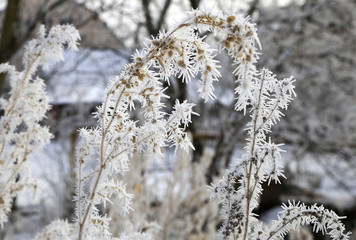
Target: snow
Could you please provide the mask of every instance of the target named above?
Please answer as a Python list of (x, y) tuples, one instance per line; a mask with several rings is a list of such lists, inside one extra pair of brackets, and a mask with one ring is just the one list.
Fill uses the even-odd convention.
[[(293, 182), (300, 188), (311, 192), (315, 195), (314, 199), (305, 199), (305, 201), (310, 201), (332, 205), (339, 209), (347, 209), (348, 206), (352, 207), (355, 203), (356, 185), (353, 180), (353, 176), (348, 176), (351, 172), (345, 170), (342, 174), (335, 172), (341, 169), (347, 169), (349, 166), (341, 166), (346, 164), (345, 162), (340, 160), (335, 154), (321, 154), (317, 155), (307, 154), (302, 158), (297, 160), (295, 159), (287, 159), (287, 169), (297, 178)], [(344, 189), (339, 181), (340, 176), (342, 176), (342, 180), (345, 187)], [(338, 168), (332, 166), (337, 163)], [(290, 154), (288, 158), (293, 157)]]
[(44, 71), (45, 78), (51, 77), (50, 78), (47, 85), (47, 91), (52, 104), (74, 103), (101, 102), (104, 91), (109, 82), (115, 79), (115, 76), (119, 74), (124, 65), (125, 65), (130, 54), (124, 50), (117, 51), (109, 50), (101, 50), (85, 49), (81, 48), (78, 52), (65, 52), (65, 61), (52, 67), (48, 71)]

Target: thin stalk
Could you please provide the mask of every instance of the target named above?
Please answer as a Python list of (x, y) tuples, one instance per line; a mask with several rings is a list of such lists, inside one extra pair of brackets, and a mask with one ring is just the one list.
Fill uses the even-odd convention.
[(80, 229), (79, 230), (79, 240), (82, 240), (83, 235), (83, 231), (85, 227), (85, 223), (88, 218), (90, 212), (93, 205), (93, 201), (96, 194), (96, 190), (101, 178), (102, 173), (104, 168), (101, 167), (99, 171), (98, 176), (94, 185), (93, 191), (89, 200), (90, 203), (89, 204), (83, 217), (83, 218), (82, 222), (79, 222)]
[(252, 131), (253, 137), (252, 135), (253, 138), (251, 150), (250, 155), (251, 153), (251, 159), (249, 165), (249, 169), (247, 173), (248, 178), (247, 187), (247, 195), (246, 199), (247, 203), (246, 212), (246, 219), (244, 231), (243, 239), (246, 240), (248, 236), (249, 223), (250, 217), (250, 209), (251, 199), (253, 195), (253, 193), (250, 189), (251, 182), (252, 178), (253, 163), (252, 158), (255, 158), (255, 149), (257, 134), (257, 121), (259, 117), (259, 112), (262, 98), (262, 94), (263, 86), (265, 78), (265, 73), (263, 70), (262, 74), (261, 85), (259, 90), (259, 94), (256, 108), (256, 112), (254, 120), (253, 133)]
[(299, 216), (296, 217), (285, 222), (283, 222), (283, 224), (276, 230), (272, 232), (271, 233), (267, 239), (265, 240), (268, 240), (272, 238), (273, 237), (286, 226), (290, 223), (298, 218), (300, 218), (307, 215), (306, 213), (309, 211), (301, 211), (299, 215)]
[(78, 220), (80, 224), (81, 221), (81, 197), (82, 181), (82, 163), (83, 162), (79, 161), (78, 178)]

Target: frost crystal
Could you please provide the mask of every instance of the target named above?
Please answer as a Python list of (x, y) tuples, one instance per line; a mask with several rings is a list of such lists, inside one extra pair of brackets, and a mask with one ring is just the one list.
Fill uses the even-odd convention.
[(42, 149), (50, 141), (51, 135), (47, 127), (41, 126), (40, 121), (45, 118), (45, 114), (49, 109), (48, 99), (45, 92), (45, 86), (43, 80), (38, 77), (34, 78), (34, 74), (40, 65), (46, 67), (49, 63), (53, 63), (63, 60), (63, 47), (66, 43), (70, 49), (77, 50), (77, 41), (80, 39), (78, 31), (72, 26), (68, 25), (62, 26), (54, 26), (47, 34), (43, 25), (41, 26), (37, 38), (29, 42), (25, 47), (24, 60), (24, 70), (19, 72), (12, 66), (7, 63), (0, 65), (0, 73), (7, 73), (9, 76), (11, 89), (9, 99), (0, 98), (0, 110), (4, 110), (4, 114), (0, 119), (0, 224), (3, 225), (7, 220), (7, 215), (10, 210), (13, 197), (20, 191), (28, 188), (32, 188), (36, 189), (36, 184), (27, 172), (26, 164), (31, 154), (35, 151)]

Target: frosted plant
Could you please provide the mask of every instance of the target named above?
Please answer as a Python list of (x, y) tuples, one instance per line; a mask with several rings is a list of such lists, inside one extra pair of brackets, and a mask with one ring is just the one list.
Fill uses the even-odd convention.
[(3, 110), (3, 115), (0, 120), (0, 224), (3, 225), (7, 220), (7, 216), (11, 208), (12, 200), (19, 191), (31, 188), (36, 189), (36, 184), (31, 179), (27, 171), (26, 165), (31, 154), (36, 151), (42, 148), (50, 141), (51, 135), (46, 126), (41, 126), (40, 122), (45, 116), (46, 111), (50, 108), (46, 94), (43, 80), (38, 77), (34, 78), (34, 75), (39, 66), (47, 67), (48, 64), (63, 60), (63, 47), (66, 43), (70, 49), (77, 50), (77, 41), (80, 37), (78, 31), (70, 25), (64, 26), (54, 26), (47, 34), (43, 25), (41, 26), (37, 38), (29, 42), (25, 47), (24, 60), (24, 67), (23, 71), (19, 72), (12, 66), (7, 63), (0, 65), (0, 72), (9, 74), (11, 90), (9, 99), (0, 98), (0, 110)]
[(67, 240), (74, 239), (78, 236), (77, 235), (76, 229), (74, 225), (67, 222), (68, 221), (55, 220), (44, 229), (41, 234), (35, 237), (34, 240), (51, 239), (58, 239)]
[[(225, 221), (221, 231), (225, 239), (251, 239), (280, 237), (291, 228), (298, 228), (299, 224), (312, 223), (316, 224), (316, 230), (326, 230), (336, 239), (338, 235), (347, 239), (349, 234), (343, 234), (343, 227), (334, 213), (315, 207), (308, 208), (303, 205), (294, 204), (290, 207), (286, 207), (279, 220), (269, 229), (258, 223), (256, 216), (252, 212), (257, 206), (258, 197), (262, 190), (261, 183), (265, 181), (278, 181), (283, 174), (279, 164), (280, 154), (280, 146), (272, 143), (266, 136), (272, 126), (281, 116), (280, 108), (285, 109), (294, 94), (293, 77), (278, 81), (273, 74), (267, 70), (257, 71), (255, 64), (258, 59), (257, 46), (259, 42), (254, 26), (246, 19), (237, 17), (232, 14), (212, 13), (194, 9), (183, 21), (176, 24), (171, 31), (160, 33), (158, 37), (146, 42), (146, 47), (134, 55), (131, 63), (125, 66), (124, 70), (108, 87), (102, 104), (94, 115), (99, 124), (96, 128), (80, 130), (81, 140), (77, 153), (76, 222), (69, 226), (63, 221), (54, 226), (50, 225), (38, 239), (45, 239), (50, 228), (67, 230), (68, 234), (51, 235), (51, 239), (63, 239), (63, 236), (72, 236), (76, 239), (113, 239), (109, 229), (109, 218), (101, 213), (100, 206), (111, 202), (111, 197), (115, 194), (120, 201), (119, 208), (122, 214), (130, 213), (133, 196), (127, 192), (125, 184), (120, 181), (114, 181), (114, 177), (128, 171), (130, 161), (135, 151), (145, 152), (153, 156), (162, 155), (161, 147), (170, 146), (185, 149), (193, 148), (185, 129), (191, 121), (193, 103), (177, 101), (172, 112), (166, 110), (162, 100), (166, 97), (161, 80), (168, 81), (171, 76), (179, 76), (188, 84), (194, 76), (200, 77), (200, 87), (198, 91), (205, 101), (216, 98), (213, 85), (220, 75), (214, 51), (195, 31), (212, 31), (218, 36), (220, 49), (226, 49), (236, 65), (235, 73), (237, 77), (235, 90), (237, 97), (235, 108), (245, 113), (249, 110), (252, 119), (248, 126), (249, 137), (242, 163), (236, 166), (212, 190), (212, 198), (220, 198), (224, 205)], [(143, 120), (136, 121), (130, 118), (131, 111), (142, 111)], [(141, 234), (130, 233), (130, 235), (121, 234), (121, 239), (130, 239)]]
[[(127, 65), (121, 74), (108, 86), (107, 93), (95, 116), (98, 120), (99, 126), (93, 129), (82, 129), (80, 133), (82, 141), (78, 150), (78, 177), (76, 203), (76, 211), (79, 239), (105, 237), (109, 238), (108, 227), (108, 218), (99, 214), (98, 204), (105, 204), (110, 201), (110, 196), (116, 193), (122, 201), (120, 206), (122, 213), (130, 212), (130, 203), (133, 196), (127, 193), (123, 183), (113, 181), (113, 176), (128, 171), (130, 159), (134, 151), (146, 151), (153, 154), (161, 154), (161, 148), (167, 145), (184, 148), (193, 147), (187, 135), (184, 131), (191, 118), (193, 104), (176, 102), (173, 111), (169, 114), (164, 111), (162, 100), (165, 96), (161, 80), (169, 81), (169, 76), (182, 76), (184, 81), (188, 83), (194, 75), (201, 74), (201, 86), (199, 90), (201, 97), (206, 100), (215, 98), (213, 91), (213, 82), (218, 80), (220, 75), (214, 56), (214, 50), (207, 44), (194, 32), (196, 28), (214, 31), (222, 36), (221, 47), (226, 48), (238, 66), (236, 70), (239, 86), (243, 86), (244, 91), (236, 90), (244, 98), (251, 94), (248, 84), (253, 77), (255, 70), (254, 64), (257, 60), (255, 49), (256, 34), (253, 26), (245, 19), (241, 19), (234, 16), (212, 15), (206, 12), (197, 10), (192, 12), (189, 16), (167, 33), (160, 33), (158, 37), (147, 43), (145, 48), (133, 57), (133, 62)], [(144, 120), (137, 123), (130, 119), (129, 112), (138, 106), (142, 109)], [(245, 110), (248, 103), (239, 99), (236, 108)]]
[(265, 69), (263, 69), (250, 84), (253, 90), (249, 100), (251, 106), (250, 111), (251, 120), (247, 125), (248, 136), (247, 143), (245, 148), (246, 152), (238, 163), (229, 170), (224, 178), (211, 188), (211, 195), (212, 199), (218, 198), (222, 201), (225, 220), (221, 230), (224, 239), (272, 239), (281, 238), (288, 233), (290, 229), (298, 230), (303, 224), (313, 224), (316, 232), (321, 231), (330, 235), (332, 239), (348, 239), (351, 233), (344, 233), (344, 225), (338, 220), (340, 219), (334, 212), (326, 210), (321, 206), (319, 207), (315, 205), (307, 207), (303, 204), (298, 204), (292, 203), (288, 206), (284, 205), (283, 210), (278, 216), (278, 220), (273, 222), (272, 225), (267, 227), (260, 223), (253, 212), (258, 205), (258, 198), (262, 191), (262, 183), (267, 181), (269, 183), (272, 181), (279, 183), (279, 178), (284, 177), (282, 168), (279, 162), (281, 158), (281, 151), (280, 146), (273, 143), (266, 136), (271, 130), (272, 125), (278, 121), (282, 114), (280, 109), (286, 109), (294, 94), (293, 78), (286, 78), (282, 80), (278, 80), (272, 73)]

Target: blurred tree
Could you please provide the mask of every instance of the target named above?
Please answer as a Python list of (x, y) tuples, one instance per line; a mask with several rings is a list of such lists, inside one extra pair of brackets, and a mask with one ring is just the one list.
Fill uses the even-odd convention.
[[(0, 63), (11, 61), (18, 66), (21, 65), (20, 58), (16, 58), (16, 53), (24, 46), (22, 45), (32, 37), (42, 23), (47, 27), (53, 26), (57, 24), (64, 24), (66, 23), (75, 25), (80, 32), (82, 38), (81, 43), (82, 46), (96, 49), (116, 49), (122, 47), (121, 43), (103, 21), (99, 20), (97, 12), (89, 10), (84, 4), (79, 4), (75, 1), (69, 0), (9, 0), (5, 10), (0, 13), (0, 20), (2, 19), (0, 26), (1, 31), (0, 46)], [(0, 77), (0, 85), (1, 93), (5, 81), (5, 77), (2, 73)]]

